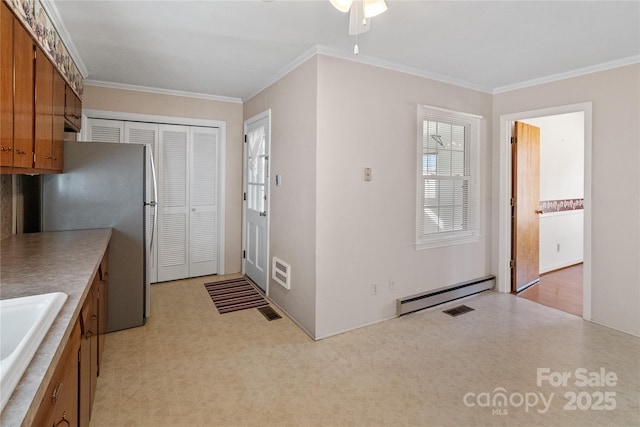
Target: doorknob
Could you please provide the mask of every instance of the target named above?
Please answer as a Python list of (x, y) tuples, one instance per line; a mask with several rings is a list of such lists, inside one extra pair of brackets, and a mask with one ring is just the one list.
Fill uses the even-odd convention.
[(265, 217), (266, 217), (266, 211), (262, 211), (264, 212), (260, 212), (259, 215)]
[(540, 214), (544, 213), (543, 210), (538, 210), (540, 209), (536, 210), (535, 211), (536, 214)]

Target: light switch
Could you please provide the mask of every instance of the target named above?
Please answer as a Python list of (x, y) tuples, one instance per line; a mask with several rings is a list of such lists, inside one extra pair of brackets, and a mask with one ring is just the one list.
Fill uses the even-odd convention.
[(372, 172), (371, 168), (367, 167), (365, 168), (364, 169), (364, 181), (369, 182), (372, 180)]

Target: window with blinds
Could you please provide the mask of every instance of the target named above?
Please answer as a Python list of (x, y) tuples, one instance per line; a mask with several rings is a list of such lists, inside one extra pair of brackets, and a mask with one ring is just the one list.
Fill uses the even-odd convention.
[(479, 237), (479, 215), (478, 160), (480, 116), (471, 115), (427, 106), (418, 106), (418, 185), (416, 235), (416, 249), (427, 249), (442, 246), (477, 241)]

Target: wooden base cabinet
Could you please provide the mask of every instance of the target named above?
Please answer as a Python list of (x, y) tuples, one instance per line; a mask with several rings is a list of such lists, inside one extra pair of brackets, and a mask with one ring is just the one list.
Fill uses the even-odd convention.
[(45, 394), (45, 398), (41, 404), (34, 420), (33, 426), (78, 426), (78, 408), (79, 400), (78, 392), (79, 364), (78, 357), (80, 349), (80, 326), (77, 322)]
[(80, 312), (79, 318), (75, 321), (72, 333), (57, 366), (53, 377), (48, 387), (44, 398), (40, 405), (32, 426), (37, 427), (88, 427), (95, 394), (101, 357), (100, 352), (104, 345), (104, 329), (101, 329), (102, 322), (101, 315), (107, 308), (107, 295), (103, 292), (106, 288), (108, 275), (107, 268), (108, 249), (107, 249)]
[(79, 408), (79, 418), (81, 426), (88, 426), (90, 418), (97, 381), (98, 363), (98, 341), (99, 333), (98, 329), (99, 319), (98, 315), (99, 301), (99, 291), (100, 281), (97, 274), (94, 279), (92, 287), (82, 309), (81, 318), (81, 327), (82, 335), (80, 349)]

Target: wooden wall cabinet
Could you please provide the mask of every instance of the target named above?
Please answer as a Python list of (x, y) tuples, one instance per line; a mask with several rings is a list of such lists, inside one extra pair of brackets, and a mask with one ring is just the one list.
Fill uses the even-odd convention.
[(55, 171), (62, 171), (64, 163), (63, 164), (65, 123), (64, 116), (66, 83), (60, 74), (54, 70), (53, 75), (53, 104), (52, 155), (53, 156), (52, 160), (51, 169)]
[(0, 103), (0, 166), (13, 166), (13, 37), (14, 17), (6, 4), (0, 2)]
[(35, 143), (34, 169), (52, 169), (53, 151), (53, 79), (54, 71), (53, 66), (43, 53), (40, 48), (36, 47), (35, 62)]
[(65, 106), (65, 122), (68, 129), (77, 132), (79, 132), (81, 128), (81, 120), (82, 102), (78, 97), (73, 91), (70, 86), (67, 85), (66, 89)]
[(14, 83), (13, 106), (14, 112), (13, 127), (13, 166), (21, 168), (33, 168), (34, 131), (33, 133), (34, 115), (34, 43), (31, 37), (14, 17), (14, 42), (13, 67)]
[(24, 174), (62, 172), (64, 132), (67, 130), (79, 132), (81, 127), (81, 118), (82, 104), (80, 100), (26, 30), (5, 3), (0, 1), (0, 99), (1, 103), (0, 116), (0, 172)]

